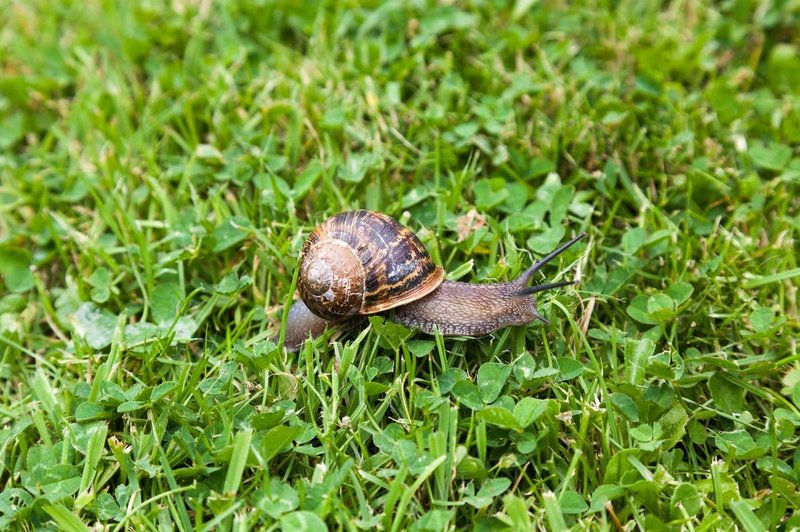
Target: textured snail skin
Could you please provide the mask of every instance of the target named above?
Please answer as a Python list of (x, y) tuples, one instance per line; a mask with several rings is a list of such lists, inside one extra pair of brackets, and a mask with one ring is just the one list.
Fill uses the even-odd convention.
[(310, 336), (314, 338), (318, 337), (329, 327), (335, 326), (338, 322), (334, 320), (326, 320), (317, 316), (311, 312), (302, 300), (297, 300), (291, 306), (288, 317), (284, 343), (286, 349), (292, 352), (296, 352), (304, 341)]
[[(379, 313), (393, 321), (433, 335), (438, 329), (443, 336), (483, 336), (510, 325), (524, 325), (538, 319), (547, 322), (537, 311), (533, 293), (574, 284), (570, 281), (527, 286), (528, 282), (539, 269), (587, 234), (582, 233), (537, 262), (512, 282), (479, 284), (446, 281), (428, 295), (399, 307)], [(286, 329), (285, 348), (295, 352), (306, 338), (319, 336), (326, 328), (347, 322), (347, 318), (328, 321), (313, 314), (301, 300), (297, 300), (291, 307)]]
[(466, 336), (479, 336), (488, 334), (506, 326), (527, 324), (542, 317), (537, 313), (535, 299), (528, 293), (521, 293), (518, 283), (481, 284), (447, 281), (428, 296), (401, 307), (396, 308), (391, 319), (410, 328), (417, 329), (429, 334), (434, 334), (437, 327), (443, 336), (461, 335)]

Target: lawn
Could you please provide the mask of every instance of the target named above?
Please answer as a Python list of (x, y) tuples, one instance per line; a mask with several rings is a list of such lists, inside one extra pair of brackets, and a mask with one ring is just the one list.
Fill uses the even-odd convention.
[[(0, 528), (34, 530), (408, 529), (764, 530), (800, 528), (800, 368), (797, 294), (800, 283), (800, 2), (678, 0), (673, 2), (524, 0), (312, 2), (177, 0), (0, 0)], [(577, 279), (578, 285), (538, 294), (539, 309), (550, 322), (507, 328), (481, 338), (425, 336), (376, 317), (348, 332), (335, 331), (291, 354), (273, 341), (295, 292), (297, 256), (308, 232), (331, 214), (358, 207), (384, 212), (412, 228), (450, 279), (480, 283), (509, 280), (581, 230), (590, 235), (536, 274), (535, 283)]]

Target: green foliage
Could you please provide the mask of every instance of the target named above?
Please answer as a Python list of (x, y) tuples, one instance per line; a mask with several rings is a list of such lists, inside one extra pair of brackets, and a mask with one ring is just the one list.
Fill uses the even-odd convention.
[[(800, 4), (795, 1), (674, 2), (455, 1), (277, 2), (250, 0), (207, 2), (0, 1), (0, 529), (331, 529), (438, 530), (469, 529), (791, 529), (800, 526), (798, 311), (800, 204)], [(297, 255), (308, 232), (329, 214), (356, 207), (382, 210), (411, 226), (452, 279), (477, 282), (510, 279), (576, 232), (587, 230), (591, 236), (544, 269), (535, 282), (577, 276), (580, 286), (539, 295), (538, 304), (551, 323), (509, 328), (480, 339), (427, 337), (377, 317), (304, 346), (296, 356), (280, 351), (275, 336), (292, 295)]]

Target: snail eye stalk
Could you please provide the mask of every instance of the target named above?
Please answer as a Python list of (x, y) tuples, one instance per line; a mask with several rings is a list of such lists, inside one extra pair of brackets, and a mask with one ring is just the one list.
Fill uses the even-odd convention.
[(548, 290), (570, 285), (578, 284), (577, 281), (561, 281), (563, 282), (546, 283), (548, 284), (537, 285), (530, 287), (526, 287), (522, 289), (517, 292), (518, 295), (528, 295)]
[[(539, 260), (519, 276), (516, 282), (525, 286), (535, 273), (545, 265), (564, 252), (578, 241), (587, 236), (587, 232), (583, 232), (578, 235), (566, 243)], [(542, 288), (544, 291), (546, 288)]]

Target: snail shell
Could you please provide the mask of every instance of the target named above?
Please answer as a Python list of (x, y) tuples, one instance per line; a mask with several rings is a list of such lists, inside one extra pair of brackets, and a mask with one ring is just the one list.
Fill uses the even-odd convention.
[(312, 312), (320, 317), (331, 320), (358, 314), (371, 314), (404, 305), (427, 295), (440, 286), (444, 279), (444, 271), (432, 261), (426, 249), (414, 233), (387, 215), (365, 210), (356, 210), (335, 215), (324, 222), (311, 233), (302, 248), (298, 286), (301, 298)]

